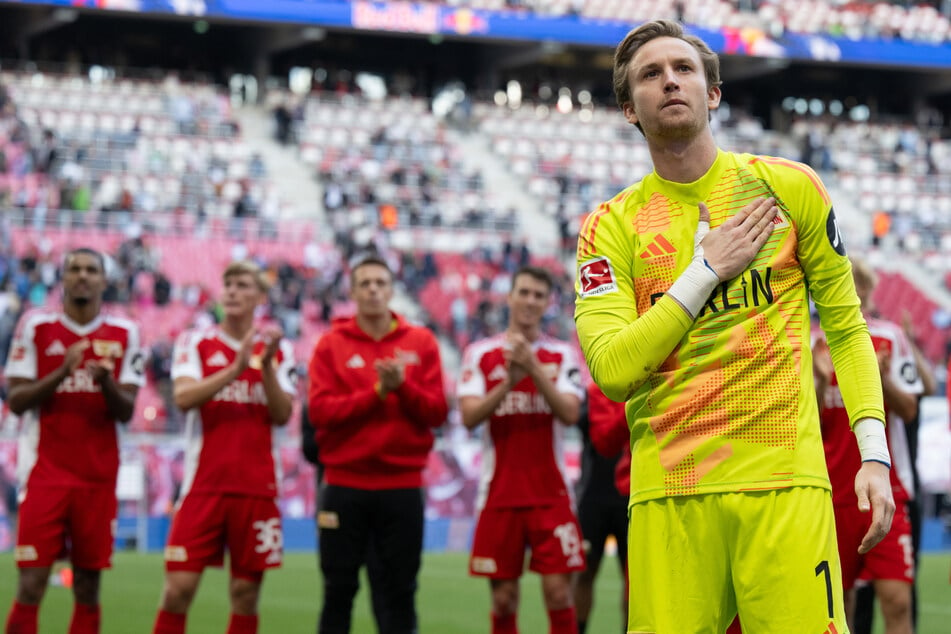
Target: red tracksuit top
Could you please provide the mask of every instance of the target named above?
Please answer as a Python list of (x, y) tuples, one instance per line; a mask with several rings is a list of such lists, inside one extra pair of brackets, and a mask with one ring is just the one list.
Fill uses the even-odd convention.
[[(442, 425), (448, 414), (438, 343), (430, 330), (408, 324), (401, 316), (393, 314), (395, 328), (379, 341), (375, 341), (358, 327), (355, 317), (334, 320), (330, 330), (322, 336), (315, 347), (309, 366), (308, 409), (328, 484), (368, 490), (422, 487), (422, 475), (433, 440), (432, 429)], [(374, 362), (386, 358), (400, 358), (405, 364), (404, 383), (382, 401), (375, 390), (378, 378)]]

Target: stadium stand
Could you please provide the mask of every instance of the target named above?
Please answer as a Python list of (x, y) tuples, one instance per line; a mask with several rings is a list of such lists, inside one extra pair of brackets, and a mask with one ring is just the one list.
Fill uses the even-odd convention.
[[(464, 74), (471, 57), (491, 66), (492, 56), (480, 50), (442, 48), (447, 60), (421, 70), (413, 90), (390, 89), (385, 97), (366, 95), (352, 79), (360, 72), (378, 72), (388, 80), (407, 70), (391, 59), (393, 42), (410, 47), (408, 35), (373, 46), (374, 32), (335, 58), (331, 46), (274, 52), (271, 78), (259, 73), (263, 105), (241, 104), (222, 79), (196, 80), (182, 69), (136, 71), (119, 65), (72, 71), (45, 71), (35, 62), (0, 65), (0, 276), (0, 356), (4, 355), (19, 311), (57, 297), (56, 267), (65, 248), (83, 243), (104, 250), (114, 262), (111, 309), (136, 317), (152, 352), (149, 387), (142, 392), (130, 431), (138, 438), (166, 438), (180, 429), (181, 419), (169, 400), (167, 364), (174, 335), (190, 325), (214, 321), (221, 266), (235, 257), (250, 257), (266, 265), (276, 287), (265, 314), (294, 335), (296, 356), (303, 363), (332, 316), (347, 314), (346, 263), (353, 254), (370, 247), (383, 252), (399, 273), (401, 294), (409, 312), (440, 334), (450, 358), (469, 342), (495, 332), (505, 323), (505, 295), (513, 268), (526, 259), (551, 269), (564, 286), (547, 315), (546, 328), (561, 337), (572, 337), (572, 256), (577, 225), (591, 207), (652, 168), (643, 140), (619, 115), (607, 91), (590, 89), (592, 83), (609, 85), (609, 64), (584, 69), (589, 51), (564, 53), (553, 63), (532, 51), (521, 78), (526, 93), (520, 106), (494, 97), (503, 90), (510, 70), (503, 64), (491, 68), (491, 80)], [(868, 120), (795, 112), (767, 118), (753, 88), (720, 111), (714, 122), (723, 147), (805, 160), (821, 171), (839, 203), (870, 227), (872, 213), (886, 211), (892, 224), (875, 261), (880, 265), (876, 302), (885, 316), (900, 321), (902, 309), (910, 311), (920, 345), (935, 364), (946, 358), (948, 301), (921, 290), (924, 277), (891, 268), (895, 254), (951, 284), (951, 141), (941, 109), (920, 98), (904, 112), (876, 111)], [(668, 17), (727, 33), (752, 29), (777, 37), (785, 33), (823, 33), (856, 39), (877, 38), (936, 43), (948, 41), (948, 18), (931, 3), (675, 0), (445, 0), (434, 5), (547, 16), (575, 15), (594, 23)], [(319, 216), (290, 215), (297, 192), (278, 189), (258, 142), (246, 138), (236, 109), (257, 109), (265, 116), (281, 102), (289, 107), (288, 143), (277, 150), (295, 155), (322, 187)], [(534, 238), (544, 228), (525, 223), (526, 209), (510, 215), (505, 189), (491, 174), (469, 170), (459, 138), (483, 147), (539, 208), (541, 221), (559, 226), (561, 249), (542, 249)], [(313, 511), (313, 477), (296, 456), (296, 427), (288, 430), (281, 451), (287, 477), (284, 508), (302, 518)], [(151, 514), (163, 513), (170, 504), (175, 449), (144, 442)], [(464, 116), (437, 117), (432, 108), (435, 88), (455, 82), (472, 86)], [(288, 66), (315, 70), (310, 90), (292, 92), (285, 72)], [(800, 76), (790, 75), (790, 95), (816, 90)], [(569, 108), (559, 108), (558, 85), (569, 86)], [(316, 68), (349, 81), (317, 81)], [(318, 231), (316, 217), (329, 219), (332, 232)], [(470, 500), (453, 515), (471, 516)], [(548, 98), (538, 88), (555, 86)]]

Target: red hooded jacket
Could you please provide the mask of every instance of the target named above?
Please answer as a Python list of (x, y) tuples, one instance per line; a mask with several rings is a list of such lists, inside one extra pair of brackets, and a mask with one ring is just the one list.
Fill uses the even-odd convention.
[[(394, 314), (394, 329), (377, 342), (358, 327), (355, 317), (334, 320), (330, 331), (322, 336), (315, 347), (309, 366), (308, 413), (313, 424), (326, 483), (367, 490), (378, 490), (420, 487), (429, 452), (433, 444), (432, 429), (443, 424), (448, 414), (438, 344), (430, 330), (408, 324), (402, 317)], [(381, 400), (375, 389), (378, 377), (373, 363), (384, 358), (400, 358), (405, 365), (404, 383)]]

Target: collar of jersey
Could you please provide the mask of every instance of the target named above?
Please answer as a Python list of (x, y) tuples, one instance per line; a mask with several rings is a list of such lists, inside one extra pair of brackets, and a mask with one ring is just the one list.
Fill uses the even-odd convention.
[(701, 178), (689, 183), (679, 183), (663, 179), (654, 171), (645, 179), (648, 191), (657, 191), (669, 198), (694, 205), (700, 202), (706, 202), (711, 192), (720, 180), (728, 164), (727, 154), (718, 148), (716, 159), (709, 169)]

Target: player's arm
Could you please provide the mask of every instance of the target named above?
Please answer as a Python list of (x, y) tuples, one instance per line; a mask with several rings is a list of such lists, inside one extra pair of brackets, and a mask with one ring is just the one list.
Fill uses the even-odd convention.
[(279, 327), (271, 326), (264, 330), (265, 349), (262, 358), (261, 364), (262, 383), (265, 394), (270, 423), (277, 426), (283, 426), (289, 421), (293, 407), (292, 393), (293, 385), (286, 380), (282, 386), (281, 376), (288, 378), (293, 372), (293, 359), (289, 346), (283, 350), (280, 364), (276, 363), (277, 353), (281, 346), (283, 332)]
[(588, 388), (588, 402), (590, 427), (589, 433), (592, 443), (599, 454), (607, 458), (615, 458), (620, 451), (630, 446), (630, 431), (627, 424), (624, 404), (612, 401), (605, 396), (595, 384)]
[(254, 332), (252, 329), (244, 338), (235, 359), (232, 363), (213, 374), (200, 378), (193, 376), (178, 376), (174, 379), (173, 388), (173, 396), (175, 404), (180, 410), (185, 411), (200, 407), (209, 401), (222, 389), (237, 378), (248, 366)]
[(822, 411), (826, 393), (831, 384), (831, 378), (834, 370), (827, 342), (823, 338), (818, 338), (812, 349), (814, 384), (818, 408), (820, 412)]
[(90, 370), (94, 379), (99, 386), (109, 412), (118, 421), (125, 423), (130, 420), (134, 412), (135, 401), (139, 386), (132, 384), (118, 384), (114, 377), (112, 368), (110, 364), (105, 364), (90, 362)]
[(383, 402), (373, 385), (369, 384), (361, 388), (353, 389), (338, 380), (336, 369), (333, 365), (334, 356), (330, 348), (330, 338), (332, 334), (322, 336), (315, 347), (308, 366), (308, 409), (311, 420), (317, 430), (347, 424), (351, 425), (369, 422), (372, 414), (382, 408)]
[[(772, 198), (762, 198), (749, 204), (713, 231), (709, 231), (709, 213), (704, 203), (699, 205), (698, 224), (690, 262), (664, 295), (638, 317), (630, 265), (634, 258), (628, 228), (610, 227), (621, 220), (609, 214), (598, 217), (599, 211), (590, 215), (579, 237), (579, 257), (578, 294), (575, 317), (580, 342), (593, 378), (607, 396), (616, 401), (628, 401), (637, 389), (673, 351), (686, 334), (709, 297), (721, 280), (730, 280), (745, 269), (771, 234), (776, 208)], [(585, 265), (603, 258), (614, 272), (609, 291), (585, 292), (582, 285)]]
[(849, 263), (828, 194), (816, 174), (804, 166), (802, 176), (789, 184), (789, 191), (779, 193), (785, 200), (798, 200), (798, 216), (794, 218), (798, 238), (797, 255), (803, 267), (829, 348), (838, 383), (863, 462), (855, 478), (855, 487), (860, 511), (872, 513), (872, 520), (858, 551), (866, 553), (885, 536), (890, 528), (895, 507), (889, 475), (890, 461), (885, 434), (882, 387), (878, 363), (866, 323), (862, 315)]
[(468, 429), (473, 429), (488, 419), (501, 403), (505, 396), (513, 386), (509, 381), (502, 381), (483, 396), (462, 396), (458, 399), (463, 425)]
[[(16, 415), (20, 415), (45, 403), (54, 395), (58, 386), (80, 366), (84, 357), (84, 352), (90, 345), (89, 339), (82, 339), (69, 346), (64, 355), (64, 359), (61, 365), (53, 371), (38, 379), (30, 379), (12, 376), (8, 377), (8, 390), (7, 403), (11, 411)], [(22, 341), (19, 345), (25, 345)]]
[(907, 391), (894, 380), (891, 375), (891, 356), (881, 350), (878, 355), (881, 366), (881, 377), (884, 402), (887, 409), (905, 421), (912, 421), (918, 415), (918, 400), (916, 395)]

